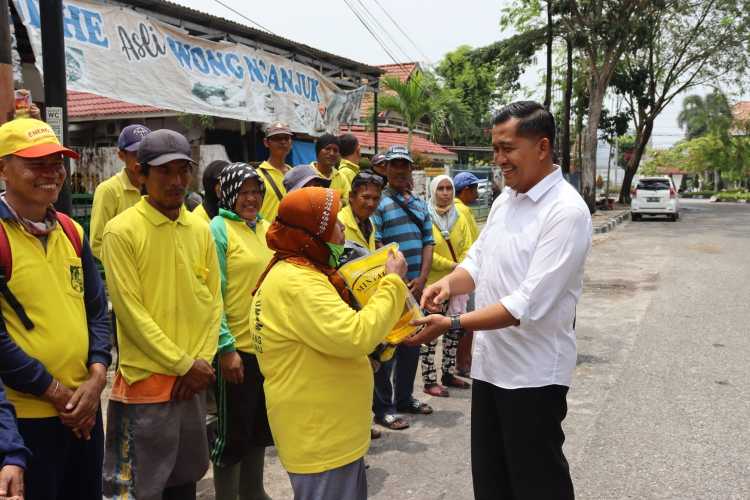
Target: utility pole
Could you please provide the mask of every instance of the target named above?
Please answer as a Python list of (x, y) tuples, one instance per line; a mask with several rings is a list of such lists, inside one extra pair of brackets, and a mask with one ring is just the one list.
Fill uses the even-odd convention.
[(13, 65), (11, 51), (10, 24), (10, 17), (8, 0), (0, 0), (0, 124), (12, 119), (15, 108), (13, 77)]
[(379, 84), (379, 80), (377, 80), (374, 85), (373, 110), (373, 121), (374, 145), (374, 155), (378, 155), (378, 102)]
[[(63, 25), (63, 9), (62, 0), (43, 0), (39, 2), (42, 39), (43, 65), (43, 79), (45, 98), (45, 113), (47, 123), (53, 128), (61, 143), (65, 144), (68, 140), (68, 128), (65, 47)], [(66, 179), (55, 207), (60, 211), (67, 214), (71, 214), (72, 210), (70, 173), (70, 161), (66, 157), (65, 161)]]

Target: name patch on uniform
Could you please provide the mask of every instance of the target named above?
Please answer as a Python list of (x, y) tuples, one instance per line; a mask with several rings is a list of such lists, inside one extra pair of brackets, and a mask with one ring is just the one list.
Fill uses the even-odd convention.
[(72, 289), (79, 293), (83, 293), (84, 289), (83, 280), (83, 275), (82, 266), (69, 265), (70, 281)]

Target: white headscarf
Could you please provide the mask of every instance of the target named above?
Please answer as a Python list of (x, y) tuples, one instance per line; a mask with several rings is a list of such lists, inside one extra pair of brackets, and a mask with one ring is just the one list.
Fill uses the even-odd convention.
[[(453, 199), (455, 195), (455, 187), (451, 178), (446, 175), (439, 175), (432, 180), (430, 184), (430, 202), (428, 208), (433, 224), (437, 225), (443, 237), (447, 240), (453, 227), (457, 220), (458, 216)], [(437, 190), (440, 183), (445, 180), (449, 181), (453, 192), (450, 205), (446, 208), (438, 208), (437, 203)]]

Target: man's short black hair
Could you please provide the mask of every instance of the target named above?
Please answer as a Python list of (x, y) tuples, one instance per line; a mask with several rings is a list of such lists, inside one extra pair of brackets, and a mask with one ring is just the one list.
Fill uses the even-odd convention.
[(332, 144), (334, 144), (340, 147), (339, 140), (337, 136), (330, 134), (326, 133), (318, 138), (315, 144), (315, 148), (316, 156), (320, 153), (321, 150)]
[(533, 137), (537, 138), (546, 137), (550, 143), (550, 148), (554, 147), (555, 131), (555, 124), (553, 115), (539, 103), (534, 101), (517, 101), (503, 107), (495, 116), (493, 120), (493, 125), (499, 125), (513, 118), (518, 118), (517, 135), (524, 137)]
[(346, 157), (351, 155), (355, 152), (358, 145), (358, 139), (352, 134), (343, 134), (338, 137), (340, 152), (341, 156)]

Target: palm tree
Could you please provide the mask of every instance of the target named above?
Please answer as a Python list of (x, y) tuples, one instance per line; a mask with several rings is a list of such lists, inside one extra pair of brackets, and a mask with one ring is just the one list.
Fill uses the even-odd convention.
[(382, 111), (390, 111), (399, 115), (404, 121), (408, 132), (407, 141), (407, 148), (411, 148), (414, 128), (426, 117), (430, 122), (432, 140), (438, 140), (445, 138), (451, 141), (463, 130), (470, 126), (470, 113), (467, 107), (461, 100), (456, 90), (443, 88), (433, 74), (426, 74), (421, 71), (416, 71), (406, 81), (402, 81), (396, 76), (386, 76), (381, 79), (381, 84), (393, 93), (384, 93), (378, 96), (378, 109)]
[(392, 90), (393, 94), (383, 94), (378, 97), (378, 108), (383, 111), (389, 111), (399, 114), (404, 121), (408, 130), (407, 147), (411, 149), (413, 131), (422, 119), (430, 116), (432, 112), (431, 97), (425, 85), (425, 79), (421, 71), (415, 71), (407, 80), (403, 81), (394, 76), (385, 76), (381, 80), (386, 89)]
[(697, 95), (690, 95), (684, 99), (682, 109), (677, 118), (679, 127), (686, 129), (686, 136), (688, 140), (693, 139), (711, 133), (723, 133), (731, 126), (732, 114), (728, 101), (724, 94), (716, 90), (704, 97)]

